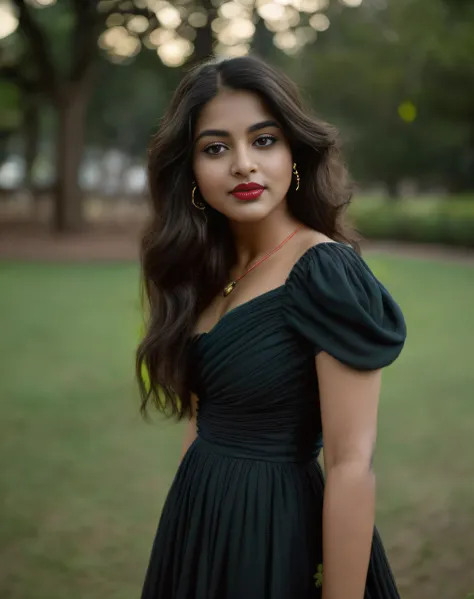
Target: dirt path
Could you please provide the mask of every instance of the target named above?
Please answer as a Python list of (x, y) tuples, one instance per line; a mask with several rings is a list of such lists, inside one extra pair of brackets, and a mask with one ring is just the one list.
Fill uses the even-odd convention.
[[(93, 230), (84, 233), (65, 236), (51, 235), (48, 231), (24, 226), (20, 228), (14, 227), (0, 228), (0, 260), (66, 262), (123, 261), (137, 261), (140, 232), (139, 228)], [(403, 256), (426, 260), (440, 260), (474, 265), (474, 250), (430, 245), (422, 245), (392, 242), (365, 242), (362, 247), (363, 251), (369, 253), (379, 253)]]

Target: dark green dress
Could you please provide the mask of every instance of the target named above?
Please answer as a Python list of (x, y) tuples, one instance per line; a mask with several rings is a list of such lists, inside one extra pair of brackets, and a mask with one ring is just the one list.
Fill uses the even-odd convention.
[[(198, 436), (186, 454), (178, 470), (162, 512), (141, 599), (313, 599), (321, 597), (323, 477), (316, 459), (322, 446), (322, 431), (314, 357), (321, 349), (355, 369), (378, 369), (394, 362), (403, 347), (406, 331), (401, 310), (352, 248), (338, 243), (323, 243), (309, 249), (295, 264), (285, 284), (229, 311), (212, 330), (193, 339), (189, 350), (193, 375), (192, 388), (199, 395)], [(380, 539), (375, 531), (364, 599), (395, 599), (399, 597)]]

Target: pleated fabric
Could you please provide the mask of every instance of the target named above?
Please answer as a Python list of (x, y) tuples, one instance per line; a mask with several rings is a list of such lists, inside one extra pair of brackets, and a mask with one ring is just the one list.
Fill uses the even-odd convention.
[[(323, 475), (317, 461), (322, 445), (322, 429), (314, 355), (323, 349), (351, 367), (362, 369), (378, 368), (392, 363), (402, 349), (406, 333), (402, 313), (385, 288), (379, 283), (363, 260), (348, 245), (329, 243), (313, 247), (295, 264), (285, 284), (230, 311), (209, 333), (196, 336), (190, 343), (191, 387), (199, 395), (198, 436), (186, 454), (175, 477), (161, 515), (142, 592), (142, 599), (319, 599), (324, 582), (322, 544)], [(365, 599), (399, 599), (399, 595), (379, 536), (375, 529), (367, 581)]]
[(387, 290), (376, 278), (364, 260), (348, 245), (336, 243), (323, 243), (310, 249), (295, 265), (288, 278), (285, 304), (289, 323), (295, 330), (310, 341), (315, 353), (323, 350), (344, 363), (360, 370), (381, 368), (393, 362), (402, 350), (406, 336), (406, 328), (402, 312)]

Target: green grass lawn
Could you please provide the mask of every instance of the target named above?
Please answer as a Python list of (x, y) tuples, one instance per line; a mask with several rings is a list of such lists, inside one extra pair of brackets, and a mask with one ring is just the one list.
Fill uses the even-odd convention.
[[(134, 348), (139, 326), (137, 269), (129, 265), (56, 265), (0, 264), (0, 501), (0, 597), (7, 599), (128, 599), (138, 596), (161, 507), (178, 462), (182, 428), (170, 422), (145, 424), (138, 415), (138, 401), (133, 379)], [(377, 462), (378, 484), (378, 522), (405, 599), (463, 599), (474, 587), (474, 478), (473, 474), (474, 390), (473, 342), (474, 336), (474, 267), (377, 256), (370, 256), (369, 263), (404, 308), (409, 328), (408, 343), (399, 361), (385, 372), (381, 406)]]

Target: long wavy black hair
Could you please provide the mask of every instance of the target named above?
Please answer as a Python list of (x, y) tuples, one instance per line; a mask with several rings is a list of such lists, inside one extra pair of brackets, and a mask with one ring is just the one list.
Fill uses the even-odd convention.
[(150, 144), (148, 159), (148, 175), (152, 206), (152, 218), (141, 242), (141, 256), (143, 295), (146, 321), (144, 337), (136, 352), (136, 368), (141, 396), (141, 412), (146, 415), (150, 400), (158, 410), (179, 420), (191, 413), (187, 351), (199, 315), (227, 283), (236, 257), (227, 219), (208, 205), (206, 212), (207, 218), (190, 203), (194, 177), (192, 163), (195, 125), (202, 108), (224, 88), (251, 92), (259, 96), (279, 123), (289, 142), (301, 179), (299, 192), (289, 190), (287, 200), (289, 210), (297, 220), (337, 241), (356, 244), (355, 236), (343, 220), (343, 213), (351, 198), (347, 172), (341, 158), (335, 128), (314, 117), (303, 105), (297, 87), (282, 73), (255, 57), (240, 57), (226, 60), (213, 60), (190, 70), (179, 85), (157, 132)]

